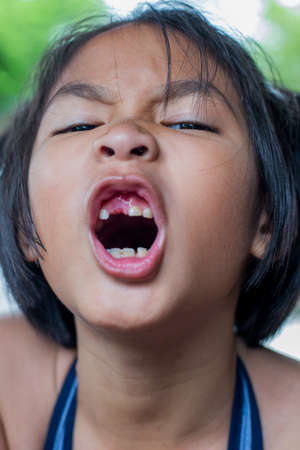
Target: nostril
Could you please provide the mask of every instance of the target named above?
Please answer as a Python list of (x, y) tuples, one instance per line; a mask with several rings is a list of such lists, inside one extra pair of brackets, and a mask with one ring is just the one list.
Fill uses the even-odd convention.
[(113, 156), (115, 153), (115, 151), (111, 148), (107, 146), (101, 146), (101, 150), (100, 148), (101, 153), (107, 156)]
[[(105, 145), (100, 146), (100, 150), (101, 154), (107, 157), (110, 157), (116, 155), (114, 154), (119, 154), (120, 157), (123, 152), (122, 150), (118, 151), (117, 149), (117, 151), (110, 147)], [(130, 148), (130, 153), (131, 155), (142, 156), (149, 151), (147, 147), (143, 145), (144, 146), (138, 146), (131, 149)]]
[(131, 150), (131, 154), (137, 155), (140, 156), (145, 155), (143, 154), (147, 152), (147, 147), (145, 146), (138, 146), (140, 147), (136, 147)]

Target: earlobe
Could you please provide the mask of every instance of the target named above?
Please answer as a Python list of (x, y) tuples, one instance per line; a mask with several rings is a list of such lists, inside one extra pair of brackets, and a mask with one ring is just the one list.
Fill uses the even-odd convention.
[(27, 242), (23, 234), (24, 233), (19, 233), (19, 241), (21, 249), (26, 260), (26, 261), (30, 262), (34, 262), (38, 260), (37, 259), (36, 253), (33, 249)]
[(38, 261), (36, 256), (32, 250), (32, 249), (28, 247), (25, 249), (23, 249), (23, 253), (25, 257), (26, 261), (31, 262), (36, 262)]
[(270, 228), (269, 219), (265, 211), (263, 211), (260, 217), (257, 229), (253, 239), (250, 251), (251, 255), (258, 259), (263, 259), (266, 252), (271, 239), (271, 233)]

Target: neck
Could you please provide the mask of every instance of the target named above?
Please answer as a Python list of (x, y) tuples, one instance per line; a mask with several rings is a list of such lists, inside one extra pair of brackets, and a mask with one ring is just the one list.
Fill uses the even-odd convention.
[(124, 336), (108, 333), (93, 332), (82, 323), (77, 323), (78, 338), (78, 406), (76, 419), (76, 434), (81, 434), (77, 430), (82, 429), (82, 433), (92, 435), (95, 442), (105, 444), (103, 448), (127, 448), (126, 443), (131, 450), (135, 448), (152, 448), (193, 448), (193, 441), (198, 448), (201, 441), (201, 448), (211, 448), (218, 440), (222, 449), (228, 437), (235, 378), (235, 341), (231, 332), (221, 338), (216, 325), (209, 330), (195, 331), (192, 336), (176, 335), (163, 336), (156, 330), (146, 336)]

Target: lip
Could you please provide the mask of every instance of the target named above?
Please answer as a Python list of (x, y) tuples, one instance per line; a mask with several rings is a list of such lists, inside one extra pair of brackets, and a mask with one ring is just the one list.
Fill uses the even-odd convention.
[[(132, 280), (143, 280), (151, 276), (158, 269), (164, 250), (166, 237), (165, 228), (165, 215), (161, 200), (159, 195), (150, 182), (140, 175), (127, 175), (125, 176), (112, 176), (104, 178), (93, 190), (89, 199), (90, 227), (89, 235), (95, 257), (100, 267), (107, 273), (118, 278)], [(102, 244), (98, 239), (95, 233), (96, 224), (99, 212), (104, 201), (111, 197), (114, 193), (122, 190), (136, 193), (147, 201), (153, 213), (154, 219), (158, 229), (158, 232), (154, 241), (146, 256), (142, 257), (114, 258), (107, 252)]]

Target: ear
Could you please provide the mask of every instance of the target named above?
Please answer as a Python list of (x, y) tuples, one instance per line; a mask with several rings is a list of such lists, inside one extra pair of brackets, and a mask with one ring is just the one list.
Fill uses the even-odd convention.
[(255, 257), (259, 259), (263, 259), (271, 239), (271, 235), (269, 219), (265, 211), (262, 211), (259, 220), (257, 229), (252, 241), (252, 244), (250, 250), (250, 254)]
[(36, 251), (35, 253), (33, 249), (30, 245), (29, 245), (23, 233), (21, 232), (19, 232), (19, 240), (20, 246), (26, 260), (26, 261), (30, 262), (34, 262), (37, 261)]

